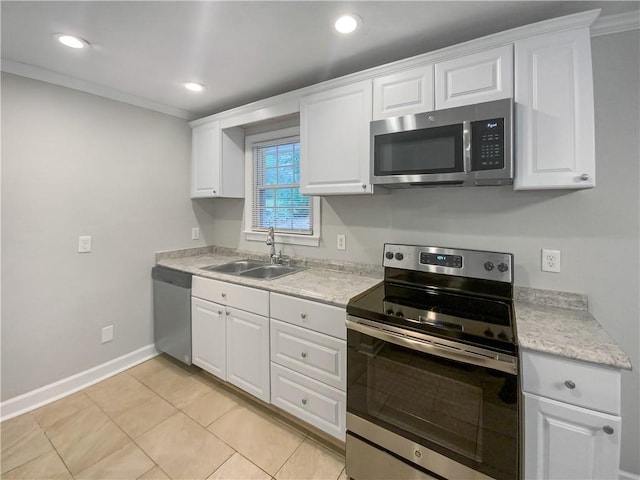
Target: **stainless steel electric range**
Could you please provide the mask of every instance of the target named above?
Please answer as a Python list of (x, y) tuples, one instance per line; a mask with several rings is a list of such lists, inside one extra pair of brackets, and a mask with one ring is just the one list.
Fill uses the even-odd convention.
[(350, 300), (347, 307), (347, 418), (346, 463), (347, 475), (355, 480), (392, 479), (479, 479), (516, 480), (520, 478), (519, 443), (519, 421), (520, 391), (518, 383), (517, 346), (513, 310), (513, 258), (512, 254), (423, 246), (386, 244), (383, 251), (384, 281)]

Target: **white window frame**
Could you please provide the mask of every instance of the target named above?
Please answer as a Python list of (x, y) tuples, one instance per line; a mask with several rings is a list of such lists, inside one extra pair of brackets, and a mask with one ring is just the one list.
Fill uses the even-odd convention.
[[(299, 126), (252, 135), (245, 137), (245, 195), (244, 218), (244, 228), (243, 232), (247, 241), (256, 241), (265, 242), (267, 238), (267, 232), (252, 230), (252, 224), (254, 185), (254, 145), (291, 137), (299, 137), (300, 131)], [(313, 235), (275, 232), (276, 243), (319, 247), (321, 235), (320, 229), (321, 203), (320, 197), (312, 195), (310, 204), (312, 213), (313, 227)]]

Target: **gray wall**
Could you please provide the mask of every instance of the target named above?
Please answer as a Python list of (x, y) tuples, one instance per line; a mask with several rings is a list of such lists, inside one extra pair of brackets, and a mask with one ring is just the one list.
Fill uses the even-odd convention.
[[(8, 74), (2, 74), (2, 213), (2, 400), (7, 399), (82, 371), (153, 343), (150, 271), (155, 251), (203, 245), (205, 241), (191, 242), (191, 227), (197, 225), (189, 195), (190, 128), (183, 120), (69, 89)], [(93, 235), (93, 251), (89, 254), (76, 254), (78, 234)], [(115, 340), (101, 344), (101, 328), (111, 324), (115, 325)]]
[[(416, 189), (366, 197), (326, 197), (322, 203), (322, 245), (318, 248), (285, 246), (285, 254), (379, 264), (383, 242), (428, 244), (514, 252), (516, 263), (516, 285), (588, 294), (591, 312), (631, 358), (634, 372), (623, 372), (622, 405), (623, 417), (622, 470), (640, 474), (639, 382), (640, 362), (639, 260), (640, 184), (639, 153), (639, 40), (638, 31), (593, 38), (596, 130), (597, 189), (570, 192), (560, 191), (515, 192), (510, 187), (463, 189)], [(243, 204), (241, 200), (198, 200), (196, 211), (213, 217), (213, 228), (207, 242), (266, 253), (266, 245), (244, 241), (240, 234)], [(559, 274), (540, 271), (541, 248), (560, 249), (562, 270)], [(347, 233), (347, 251), (343, 252), (335, 250), (336, 233)]]

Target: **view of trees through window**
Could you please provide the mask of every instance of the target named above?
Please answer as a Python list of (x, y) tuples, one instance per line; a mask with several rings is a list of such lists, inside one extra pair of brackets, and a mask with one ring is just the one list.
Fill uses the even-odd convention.
[(272, 226), (276, 231), (308, 234), (312, 233), (312, 217), (310, 197), (302, 195), (299, 190), (300, 162), (300, 147), (298, 142), (287, 143), (254, 148), (255, 168), (255, 188), (254, 197), (253, 228), (259, 230), (267, 229)]

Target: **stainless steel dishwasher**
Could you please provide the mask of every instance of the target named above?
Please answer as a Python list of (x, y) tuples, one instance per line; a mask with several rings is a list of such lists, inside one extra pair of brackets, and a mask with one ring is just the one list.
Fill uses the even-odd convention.
[(154, 327), (154, 341), (156, 349), (167, 354), (191, 366), (192, 345), (191, 332), (191, 295), (192, 275), (184, 272), (160, 266), (152, 267), (153, 291)]

